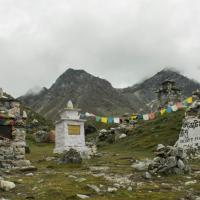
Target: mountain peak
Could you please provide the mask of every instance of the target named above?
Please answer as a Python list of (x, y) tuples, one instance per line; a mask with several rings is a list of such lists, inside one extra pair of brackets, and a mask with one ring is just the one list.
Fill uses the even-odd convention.
[(49, 89), (35, 96), (25, 96), (20, 99), (27, 105), (44, 116), (51, 119), (56, 119), (58, 111), (61, 110), (66, 106), (66, 102), (71, 99), (76, 107), (80, 108), (85, 112), (91, 112), (95, 114), (111, 116), (122, 114), (128, 112), (140, 112), (138, 111), (148, 112), (153, 109), (152, 105), (157, 99), (155, 91), (158, 90), (163, 81), (167, 79), (170, 79), (175, 81), (178, 88), (180, 88), (184, 97), (188, 97), (193, 91), (200, 87), (200, 84), (193, 81), (182, 75), (172, 68), (165, 68), (150, 78), (141, 83), (131, 87), (119, 90), (115, 89), (108, 81), (94, 76), (81, 69), (75, 69), (69, 68), (63, 73)]
[(165, 73), (164, 74), (168, 73), (172, 74), (171, 73), (179, 74), (180, 76), (181, 72), (180, 71), (172, 67), (166, 67), (164, 68), (159, 72), (156, 74), (161, 74)]
[(80, 69), (69, 68), (62, 74), (68, 74), (72, 75), (75, 74), (73, 75), (77, 74), (75, 75), (80, 74), (90, 74), (85, 71), (86, 70)]

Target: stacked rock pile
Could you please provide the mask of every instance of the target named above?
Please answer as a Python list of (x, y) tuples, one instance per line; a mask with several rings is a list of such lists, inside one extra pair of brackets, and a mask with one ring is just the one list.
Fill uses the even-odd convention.
[(103, 129), (99, 131), (98, 140), (99, 141), (105, 141), (109, 143), (113, 143), (117, 141), (126, 137), (129, 133), (131, 129), (128, 127), (122, 126), (124, 127), (118, 126), (120, 127), (112, 128), (109, 130), (107, 130)]
[(149, 165), (148, 170), (151, 174), (161, 173), (164, 174), (168, 175), (171, 174), (183, 174), (188, 173), (190, 172), (190, 168), (187, 161), (187, 155), (185, 151), (181, 148), (180, 147), (166, 146), (159, 144), (155, 153), (156, 157), (154, 158), (152, 163)]
[(25, 145), (26, 147), (25, 138), (25, 131), (18, 129), (16, 129), (14, 133), (13, 132), (14, 138), (12, 141), (6, 140), (0, 140), (0, 168), (12, 168), (14, 167), (29, 166), (31, 161), (25, 160)]
[(59, 160), (59, 163), (62, 164), (71, 164), (69, 163), (76, 164), (81, 164), (82, 162), (82, 158), (80, 153), (74, 149), (70, 148), (72, 149), (68, 149), (70, 150), (64, 152)]

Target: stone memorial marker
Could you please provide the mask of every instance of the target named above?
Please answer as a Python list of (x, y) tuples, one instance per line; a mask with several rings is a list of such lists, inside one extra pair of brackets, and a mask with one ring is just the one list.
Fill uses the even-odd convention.
[(183, 122), (183, 123), (179, 137), (179, 138), (176, 144), (179, 148), (180, 147), (187, 149), (199, 149), (200, 145), (200, 103), (200, 90), (197, 90), (193, 92), (193, 97), (192, 95), (193, 101), (193, 102), (190, 106), (186, 111), (185, 116), (186, 116)]
[(178, 141), (177, 140), (176, 146), (181, 147), (186, 149), (191, 148), (196, 148), (200, 147), (200, 119), (196, 117), (187, 117), (184, 121), (182, 126)]
[(61, 119), (60, 120), (56, 122), (55, 144), (54, 154), (55, 153), (62, 153), (67, 150), (71, 149), (71, 148), (76, 150), (79, 152), (83, 152), (87, 151), (87, 148), (85, 144), (85, 137), (84, 124), (85, 120), (81, 119), (80, 120), (79, 113), (80, 109), (75, 109), (71, 101), (69, 101), (66, 108), (64, 110), (60, 115)]

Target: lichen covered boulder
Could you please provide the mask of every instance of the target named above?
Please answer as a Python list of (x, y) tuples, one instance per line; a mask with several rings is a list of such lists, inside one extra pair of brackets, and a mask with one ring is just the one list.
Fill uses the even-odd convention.
[(59, 161), (60, 164), (71, 164), (69, 163), (76, 164), (81, 164), (82, 162), (82, 158), (80, 153), (74, 149), (71, 148), (70, 150), (64, 152), (60, 158)]

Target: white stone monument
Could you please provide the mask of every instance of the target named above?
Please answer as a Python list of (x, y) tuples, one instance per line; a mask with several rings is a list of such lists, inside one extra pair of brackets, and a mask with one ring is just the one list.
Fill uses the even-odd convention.
[(193, 102), (186, 111), (185, 116), (179, 137), (178, 141), (176, 142), (176, 146), (181, 147), (185, 149), (199, 149), (200, 147), (200, 90), (196, 90), (198, 91), (194, 91), (192, 96), (193, 98)]
[(185, 149), (192, 148), (196, 148), (200, 147), (200, 119), (196, 117), (190, 116), (188, 116), (184, 121), (180, 132), (178, 141), (176, 142), (176, 146), (181, 147)]
[(80, 109), (75, 109), (71, 101), (69, 101), (67, 105), (67, 109), (66, 107), (63, 112), (60, 113), (60, 120), (56, 122), (55, 141), (55, 146), (54, 153), (61, 153), (66, 150), (68, 150), (72, 148), (80, 152), (81, 153), (87, 151), (87, 148), (85, 144), (85, 137), (84, 124), (85, 120), (80, 119), (79, 114)]

